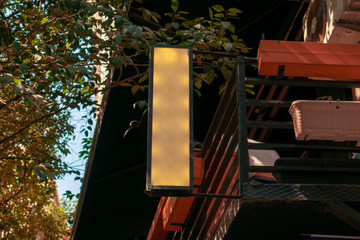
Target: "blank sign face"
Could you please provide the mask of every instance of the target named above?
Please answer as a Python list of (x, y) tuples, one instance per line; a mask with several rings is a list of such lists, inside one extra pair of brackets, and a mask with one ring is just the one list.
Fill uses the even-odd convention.
[(191, 71), (190, 66), (191, 62), (190, 49), (177, 47), (175, 48), (155, 46), (152, 53), (152, 68), (150, 74), (150, 95), (149, 144), (151, 151), (149, 154), (150, 160), (148, 168), (148, 176), (147, 185), (153, 188), (157, 186), (161, 189), (164, 189), (173, 187), (177, 188), (181, 187), (192, 188), (192, 161), (191, 138), (191, 109), (192, 79), (190, 79)]

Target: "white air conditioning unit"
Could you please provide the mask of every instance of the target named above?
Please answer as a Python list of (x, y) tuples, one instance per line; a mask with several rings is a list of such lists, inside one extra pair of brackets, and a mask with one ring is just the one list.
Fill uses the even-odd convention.
[(307, 11), (303, 19), (304, 41), (311, 42), (338, 43), (359, 44), (360, 42), (360, 0), (311, 0)]
[[(307, 42), (340, 43), (345, 44), (360, 44), (360, 0), (311, 0), (303, 19), (304, 41)], [(353, 96), (354, 100), (360, 100), (360, 88), (353, 88)], [(324, 80), (331, 80), (329, 79), (322, 79)]]

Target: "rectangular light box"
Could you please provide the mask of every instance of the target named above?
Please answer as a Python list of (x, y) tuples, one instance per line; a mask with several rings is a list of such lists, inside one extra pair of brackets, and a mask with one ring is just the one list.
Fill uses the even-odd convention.
[(147, 171), (146, 190), (151, 192), (153, 190), (176, 190), (180, 191), (185, 190), (191, 191), (193, 187), (193, 163), (192, 140), (192, 50), (188, 47), (184, 47), (160, 45), (154, 45), (151, 47), (150, 60), (149, 89), (149, 108), (148, 131), (148, 154)]

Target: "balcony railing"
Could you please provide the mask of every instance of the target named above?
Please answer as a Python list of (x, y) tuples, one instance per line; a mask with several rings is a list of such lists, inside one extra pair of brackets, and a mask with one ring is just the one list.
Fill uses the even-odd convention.
[[(249, 60), (236, 56), (236, 68), (228, 82), (204, 142), (201, 154), (204, 159), (204, 180), (198, 192), (219, 195), (224, 197), (196, 197), (185, 227), (181, 235), (181, 239), (210, 239), (223, 238), (229, 226), (241, 207), (247, 207), (246, 202), (269, 201), (278, 202), (305, 201), (323, 203), (330, 209), (334, 207), (331, 212), (334, 216), (344, 202), (360, 202), (360, 180), (348, 181), (350, 175), (359, 178), (360, 169), (355, 159), (350, 159), (301, 157), (304, 152), (310, 152), (317, 156), (324, 152), (353, 153), (360, 152), (360, 147), (343, 144), (328, 145), (319, 141), (300, 142), (288, 138), (294, 136), (292, 122), (288, 120), (284, 121), (275, 121), (262, 118), (249, 119), (255, 108), (277, 110), (290, 107), (292, 101), (264, 99), (252, 96), (248, 100), (245, 89), (247, 84), (262, 86), (285, 86), (293, 88), (300, 87), (353, 88), (360, 87), (360, 82), (350, 81), (333, 81), (302, 79), (298, 78), (290, 79), (276, 79), (245, 77), (245, 67), (248, 61), (253, 63), (253, 59)], [(281, 153), (286, 152), (287, 157), (278, 159), (274, 166), (249, 166), (249, 152), (251, 150), (275, 150)], [(248, 143), (249, 134), (254, 129), (279, 130), (289, 133), (284, 135), (281, 142), (266, 142)], [(259, 182), (249, 178), (249, 174), (258, 172), (271, 173), (277, 177), (277, 181), (273, 183)], [(304, 175), (320, 176), (329, 180), (316, 181), (316, 177), (304, 181)], [(351, 215), (352, 208), (346, 212)], [(334, 201), (338, 203), (334, 205)]]

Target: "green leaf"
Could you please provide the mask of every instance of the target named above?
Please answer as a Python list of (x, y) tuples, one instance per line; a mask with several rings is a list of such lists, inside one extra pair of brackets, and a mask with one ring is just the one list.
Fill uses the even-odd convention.
[(44, 19), (43, 17), (40, 23), (42, 25), (50, 21), (48, 19), (44, 17)]
[(236, 8), (231, 8), (227, 10), (228, 12), (237, 13), (242, 13), (242, 11)]
[(210, 85), (217, 75), (213, 69), (212, 70), (206, 73), (206, 81), (208, 85)]
[(232, 71), (228, 69), (224, 64), (220, 69), (222, 74), (223, 75), (225, 79), (230, 79), (231, 73)]
[[(151, 11), (151, 14), (156, 18), (161, 19), (161, 14), (160, 16), (157, 12)], [(177, 12), (180, 13), (185, 13), (183, 12)], [(153, 19), (154, 19), (154, 18), (153, 17)]]
[(121, 58), (119, 57), (111, 57), (109, 60), (111, 64), (112, 64), (116, 67), (120, 67), (121, 65)]
[(92, 119), (88, 119), (88, 121), (87, 121), (89, 125), (93, 125), (93, 120)]
[(24, 137), (25, 143), (29, 143), (31, 139), (31, 137), (27, 135)]
[(145, 74), (140, 78), (138, 82), (140, 83), (144, 81), (148, 78), (148, 73)]
[(80, 93), (83, 94), (88, 92), (90, 88), (89, 86), (85, 86), (85, 87), (81, 89)]
[(179, 29), (179, 23), (175, 22), (173, 22), (172, 25), (176, 31), (177, 30)]
[(16, 51), (18, 51), (20, 48), (20, 43), (18, 42), (14, 42), (13, 46)]
[(206, 73), (212, 70), (213, 68), (214, 67), (210, 64), (205, 64), (204, 67), (204, 73)]
[(201, 97), (201, 93), (198, 89), (194, 89), (195, 93), (199, 96), (197, 97)]
[(252, 95), (255, 95), (255, 92), (252, 90), (248, 88), (244, 89), (247, 90), (245, 91)]
[(52, 51), (50, 47), (47, 45), (44, 47), (44, 51), (45, 51), (47, 55), (51, 55)]
[(82, 73), (83, 75), (87, 75), (89, 73), (86, 67), (84, 66), (79, 66), (78, 68), (81, 74)]
[(41, 174), (40, 169), (39, 167), (34, 167), (33, 170), (34, 173), (38, 176)]
[(75, 75), (76, 73), (76, 68), (74, 66), (70, 66), (66, 69), (68, 70), (70, 74)]
[(171, 3), (171, 7), (174, 12), (177, 12), (179, 5), (179, 4), (178, 0), (172, 0)]
[(226, 27), (224, 28), (228, 28), (231, 24), (231, 22), (225, 21), (220, 22)]
[(111, 16), (113, 14), (113, 10), (110, 8), (105, 8), (104, 10), (104, 14), (108, 16)]
[(135, 33), (138, 38), (140, 38), (143, 32), (143, 28), (139, 26), (137, 26), (135, 30)]
[(131, 91), (133, 95), (140, 89), (140, 85), (134, 85), (131, 90)]
[(56, 177), (55, 173), (51, 172), (47, 173), (45, 173), (46, 176), (51, 179), (55, 180), (56, 178)]
[(201, 80), (196, 80), (194, 83), (195, 87), (199, 89), (201, 88), (201, 84), (202, 86)]
[(77, 21), (76, 24), (76, 32), (79, 33), (80, 33), (85, 30), (85, 27), (82, 21)]
[(211, 60), (214, 60), (214, 57), (212, 55), (208, 54), (207, 54), (203, 56), (205, 59), (213, 61)]
[(230, 42), (228, 43), (224, 43), (224, 45), (223, 45), (225, 50), (228, 52), (231, 51), (232, 47), (232, 43)]
[(22, 79), (16, 78), (14, 78), (14, 83), (17, 84), (21, 83)]
[(122, 35), (118, 32), (116, 34), (115, 42), (117, 45), (121, 43), (122, 39)]
[(13, 76), (11, 74), (5, 73), (4, 76), (4, 78), (7, 83), (11, 83), (13, 79)]
[(219, 5), (216, 5), (212, 6), (213, 9), (218, 12), (224, 11), (224, 10), (223, 6)]
[(136, 28), (136, 26), (132, 24), (128, 25), (123, 27), (123, 33), (126, 34), (126, 33), (133, 34), (135, 32)]
[(24, 74), (28, 72), (28, 66), (24, 64), (21, 64), (20, 67), (21, 72)]
[[(233, 33), (235, 33), (235, 27), (232, 23), (228, 28), (228, 30), (229, 30)], [(236, 41), (236, 40), (237, 39), (233, 40)], [(232, 38), (233, 36), (234, 36), (233, 34)], [(233, 38), (233, 39), (234, 39), (235, 38)]]
[(224, 91), (226, 86), (226, 82), (225, 82), (222, 84), (221, 85), (219, 88), (219, 95), (221, 95)]
[(213, 16), (220, 18), (224, 18), (224, 14), (222, 13), (217, 13)]
[(28, 107), (30, 105), (30, 101), (26, 99), (24, 100), (24, 104)]
[(211, 8), (207, 8), (209, 9), (209, 13), (210, 19), (213, 19), (213, 12)]
[(133, 85), (127, 82), (122, 83), (118, 84), (121, 86), (128, 87), (132, 87)]
[(141, 111), (146, 105), (147, 107), (147, 101), (145, 100), (141, 100), (133, 104), (133, 107), (135, 110), (136, 106), (140, 106), (139, 107)]
[(166, 23), (165, 25), (165, 29), (170, 29), (172, 26), (172, 24), (170, 23)]
[(124, 20), (124, 18), (123, 17), (119, 15), (115, 15), (114, 18), (115, 27), (120, 27)]
[(228, 11), (227, 16), (231, 16), (231, 18), (237, 18), (238, 14), (237, 13), (229, 12)]

